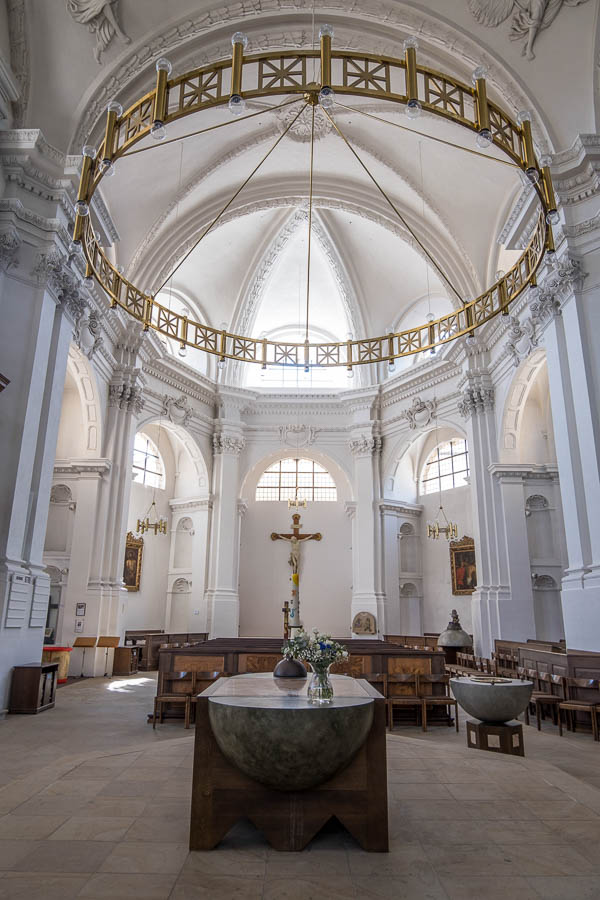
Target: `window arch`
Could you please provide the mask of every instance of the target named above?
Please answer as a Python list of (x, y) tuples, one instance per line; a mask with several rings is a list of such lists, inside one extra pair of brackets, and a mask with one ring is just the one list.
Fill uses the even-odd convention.
[(154, 488), (165, 489), (164, 463), (157, 447), (151, 439), (143, 432), (138, 432), (135, 437), (132, 468), (134, 481)]
[(469, 468), (467, 440), (454, 438), (442, 442), (436, 446), (427, 459), (422, 473), (420, 490), (421, 494), (429, 494), (447, 490), (468, 484)]
[(313, 460), (304, 458), (286, 458), (279, 460), (268, 467), (261, 476), (257, 484), (255, 497), (256, 501), (285, 501), (294, 499), (312, 501), (337, 501), (337, 488), (334, 480), (328, 471), (318, 463)]

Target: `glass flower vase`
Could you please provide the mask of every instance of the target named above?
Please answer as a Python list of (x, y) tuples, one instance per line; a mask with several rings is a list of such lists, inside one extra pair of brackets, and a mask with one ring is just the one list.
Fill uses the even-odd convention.
[(308, 702), (315, 705), (323, 705), (332, 703), (334, 694), (333, 687), (329, 677), (330, 666), (323, 668), (316, 668), (312, 665), (313, 673), (307, 691)]

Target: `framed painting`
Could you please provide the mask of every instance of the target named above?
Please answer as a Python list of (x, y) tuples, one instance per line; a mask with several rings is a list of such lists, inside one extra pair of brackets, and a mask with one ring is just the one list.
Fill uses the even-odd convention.
[(139, 591), (140, 585), (143, 545), (144, 543), (143, 538), (136, 538), (132, 532), (128, 532), (126, 539), (126, 543), (124, 563), (123, 578), (124, 583), (127, 590), (135, 592)]
[(471, 595), (477, 586), (477, 576), (474, 543), (472, 537), (464, 536), (460, 540), (449, 542), (450, 554), (452, 589), (452, 595)]

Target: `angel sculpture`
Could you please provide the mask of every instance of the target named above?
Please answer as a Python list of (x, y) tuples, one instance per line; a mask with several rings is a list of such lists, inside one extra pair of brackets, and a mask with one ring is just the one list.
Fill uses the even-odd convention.
[(96, 45), (94, 49), (95, 60), (100, 64), (103, 51), (107, 48), (115, 33), (123, 43), (127, 44), (131, 43), (131, 39), (119, 26), (113, 6), (115, 0), (67, 0), (66, 7), (73, 19), (80, 24), (87, 25), (89, 29), (96, 36)]
[(531, 60), (535, 58), (533, 47), (538, 34), (542, 30), (550, 26), (560, 11), (564, 3), (568, 6), (574, 7), (586, 2), (588, 0), (469, 0), (469, 8), (478, 22), (483, 25), (490, 27), (496, 27), (513, 14), (509, 39), (514, 40), (526, 39), (521, 55)]

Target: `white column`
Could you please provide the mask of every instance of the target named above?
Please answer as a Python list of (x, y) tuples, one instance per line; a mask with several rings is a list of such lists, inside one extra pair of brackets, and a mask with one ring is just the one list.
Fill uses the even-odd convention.
[(239, 458), (245, 444), (241, 431), (228, 429), (216, 432), (213, 437), (214, 458), (213, 469), (213, 501), (214, 505), (212, 521), (208, 589), (206, 595), (206, 602), (209, 613), (209, 628), (211, 637), (237, 637), (239, 633), (239, 585), (240, 513), (238, 509), (239, 474)]
[[(463, 382), (463, 395), (458, 409), (466, 419), (472, 494), (474, 531), (478, 586), (472, 597), (472, 614), (475, 648), (478, 655), (490, 657), (494, 647), (494, 639), (524, 640), (535, 635), (535, 623), (530, 581), (521, 583), (521, 567), (515, 567), (512, 574), (520, 583), (511, 584), (509, 557), (514, 545), (512, 534), (512, 521), (508, 520), (503, 506), (501, 486), (490, 470), (497, 459), (497, 436), (494, 412), (494, 391), (488, 374), (482, 371), (475, 357), (469, 357), (469, 365), (474, 365), (475, 370), (467, 373)], [(523, 591), (528, 591), (530, 595), (523, 597)]]
[(11, 381), (2, 394), (2, 427), (0, 431), (0, 457), (2, 461), (2, 477), (0, 481), (0, 674), (0, 713), (5, 709), (12, 668), (15, 664), (40, 660), (49, 594), (49, 579), (43, 563), (43, 552), (53, 468), (69, 344), (75, 318), (85, 306), (78, 293), (77, 281), (62, 255), (54, 245), (47, 245), (39, 253), (31, 231), (22, 234), (13, 226), (0, 240), (0, 304), (3, 326), (0, 330), (0, 363), (2, 374)]
[(356, 506), (352, 529), (353, 539), (353, 587), (351, 613), (351, 622), (358, 612), (368, 612), (375, 616), (378, 636), (386, 631), (385, 615), (385, 596), (382, 585), (383, 571), (382, 542), (382, 519), (379, 512), (378, 503), (380, 496), (380, 457), (383, 439), (377, 435), (361, 433), (352, 438), (349, 445), (354, 461), (354, 479)]
[(562, 604), (567, 648), (575, 650), (600, 651), (600, 531), (597, 517), (600, 506), (600, 428), (598, 422), (600, 403), (599, 377), (600, 363), (596, 336), (600, 288), (583, 293), (583, 277), (578, 263), (568, 258), (561, 263), (547, 292), (553, 301), (555, 314), (545, 333), (551, 400), (568, 557), (568, 567), (562, 580)]
[[(86, 635), (122, 635), (122, 621), (127, 595), (123, 585), (123, 562), (132, 473), (133, 444), (138, 417), (143, 408), (142, 388), (139, 382), (139, 369), (129, 365), (120, 365), (115, 372), (109, 388), (108, 408), (106, 420), (103, 455), (111, 461), (110, 475), (104, 478), (100, 485), (94, 525), (93, 551), (86, 600), (90, 605), (91, 617), (86, 623)], [(104, 651), (87, 652), (85, 659), (87, 675), (103, 674), (104, 669)]]

